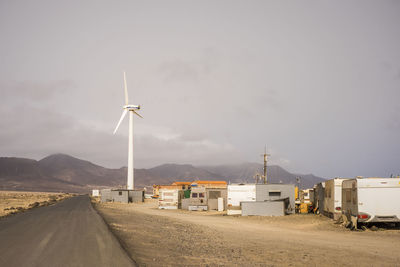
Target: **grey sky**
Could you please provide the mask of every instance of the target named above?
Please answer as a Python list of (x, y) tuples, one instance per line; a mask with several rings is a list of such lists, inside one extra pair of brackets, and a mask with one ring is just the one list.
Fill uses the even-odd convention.
[(272, 162), (294, 172), (311, 173), (325, 177), (344, 176), (386, 176), (400, 173), (400, 1), (0, 1), (0, 155), (39, 158), (58, 152), (67, 153), (110, 167), (126, 166), (127, 150), (127, 120), (116, 135), (111, 135), (122, 111), (123, 100), (122, 71), (126, 70), (131, 103), (142, 105), (143, 120), (135, 119), (135, 167), (148, 167), (167, 162), (202, 164), (234, 163), (244, 161), (260, 162), (264, 144), (267, 143)]

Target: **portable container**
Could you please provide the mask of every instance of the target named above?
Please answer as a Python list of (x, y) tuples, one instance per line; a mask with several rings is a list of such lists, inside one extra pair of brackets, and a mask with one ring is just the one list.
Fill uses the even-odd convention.
[[(295, 186), (292, 184), (256, 184), (256, 202), (263, 201), (271, 201), (282, 200), (287, 198), (290, 200), (284, 202), (285, 206), (284, 205), (284, 210), (285, 214), (291, 214), (295, 212)], [(271, 204), (271, 208), (274, 205), (279, 205), (274, 203), (275, 204)], [(263, 205), (266, 207), (268, 205)]]
[(228, 185), (227, 198), (227, 214), (230, 215), (240, 215), (241, 213), (241, 202), (248, 201), (246, 202), (252, 201), (256, 201), (256, 185), (254, 184), (231, 184), (233, 185)]
[(177, 189), (159, 189), (159, 209), (176, 209), (181, 208), (181, 201), (184, 197), (184, 193), (183, 190)]
[(400, 178), (357, 178), (343, 181), (342, 190), (342, 203), (343, 213), (348, 217), (349, 221), (351, 217), (356, 217), (358, 222), (366, 223), (375, 222), (400, 222)]

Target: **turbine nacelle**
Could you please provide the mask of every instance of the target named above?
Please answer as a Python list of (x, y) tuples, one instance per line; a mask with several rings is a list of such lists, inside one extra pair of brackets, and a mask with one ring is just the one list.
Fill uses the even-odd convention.
[(140, 110), (140, 105), (125, 105), (124, 104), (123, 109), (126, 109), (130, 111), (133, 110)]
[(123, 112), (117, 125), (113, 133), (114, 134), (115, 134), (119, 127), (126, 114), (128, 111), (133, 113), (142, 118), (143, 118), (140, 114), (135, 111), (140, 110), (140, 105), (134, 105), (128, 104), (129, 102), (127, 86), (126, 79), (126, 75), (124, 71), (124, 84), (125, 100), (125, 104), (123, 107)]

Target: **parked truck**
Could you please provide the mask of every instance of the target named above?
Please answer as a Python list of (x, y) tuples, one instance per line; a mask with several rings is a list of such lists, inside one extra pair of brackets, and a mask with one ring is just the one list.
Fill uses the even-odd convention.
[(343, 181), (342, 190), (342, 206), (343, 214), (347, 216), (348, 220), (359, 223), (386, 222), (394, 222), (400, 224), (400, 178), (356, 178)]

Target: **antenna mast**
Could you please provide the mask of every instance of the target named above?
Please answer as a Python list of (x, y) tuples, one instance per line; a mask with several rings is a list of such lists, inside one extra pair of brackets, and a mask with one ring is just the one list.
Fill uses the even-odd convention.
[(269, 156), (271, 155), (267, 154), (267, 147), (265, 144), (265, 150), (263, 155), (264, 159), (264, 165), (263, 169), (264, 173), (263, 178), (263, 183), (266, 184), (268, 183), (267, 174), (267, 164), (268, 156)]

